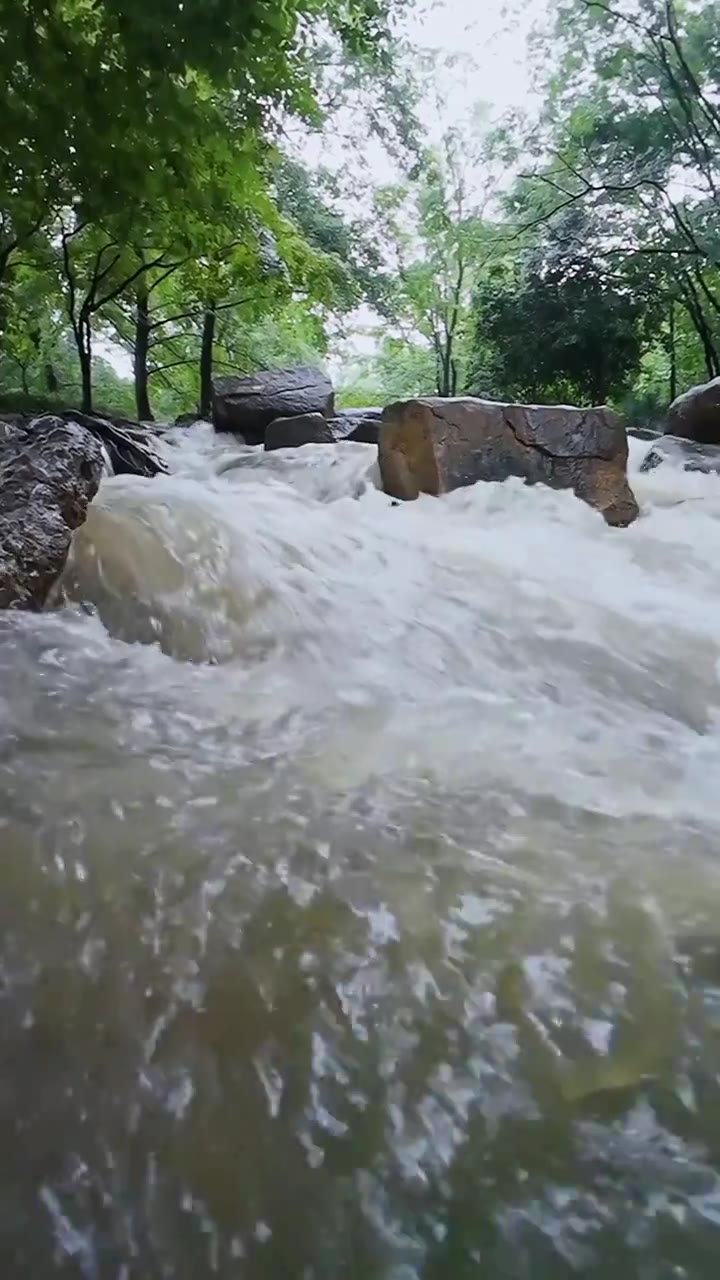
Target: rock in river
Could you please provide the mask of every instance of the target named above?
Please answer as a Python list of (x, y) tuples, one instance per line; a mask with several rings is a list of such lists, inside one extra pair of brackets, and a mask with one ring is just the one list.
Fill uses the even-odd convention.
[(21, 427), (5, 422), (0, 437), (0, 608), (36, 609), (42, 607), (65, 564), (74, 530), (85, 521), (88, 504), (97, 492), (103, 469), (103, 454), (98, 440), (86, 429), (75, 423), (47, 415)]
[(334, 415), (334, 392), (330, 380), (321, 369), (303, 366), (294, 369), (262, 371), (247, 377), (223, 377), (215, 379), (213, 386), (213, 421), (217, 430), (239, 433), (251, 445), (263, 443), (267, 426), (276, 419), (319, 413), (328, 418)]
[(321, 413), (309, 413), (302, 415), (277, 419), (267, 426), (265, 437), (265, 447), (266, 451), (288, 448), (294, 448), (313, 443), (335, 443), (336, 437), (330, 423)]
[(673, 401), (668, 411), (666, 430), (668, 434), (705, 444), (720, 444), (720, 376), (706, 383), (693, 387)]
[(380, 427), (382, 419), (382, 409), (374, 407), (339, 410), (332, 422), (337, 439), (352, 442), (378, 444)]
[(641, 472), (649, 472), (664, 463), (669, 463), (688, 471), (708, 473), (720, 473), (720, 447), (669, 435), (659, 437), (645, 457), (640, 468)]
[(638, 507), (626, 477), (628, 448), (625, 430), (618, 418), (608, 409), (506, 404), (469, 398), (447, 399), (424, 398), (397, 403), (384, 410), (379, 443), (379, 462), (385, 491), (396, 498), (415, 499), (421, 492), (437, 495), (480, 481), (503, 481), (512, 476), (558, 488), (567, 488), (601, 513), (610, 525), (628, 525), (638, 516)]

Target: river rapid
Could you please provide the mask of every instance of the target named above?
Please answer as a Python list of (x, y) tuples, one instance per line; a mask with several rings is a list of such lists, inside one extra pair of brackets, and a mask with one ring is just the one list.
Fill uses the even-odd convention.
[(376, 488), (372, 446), (315, 446), (266, 456), (199, 427), (166, 436), (167, 479), (108, 478), (78, 535), (57, 608), (40, 615), (0, 615), (0, 1271), (4, 1280), (517, 1280), (708, 1280), (717, 1273), (720, 1227), (720, 479), (664, 467), (637, 475), (644, 446), (633, 442), (632, 479), (643, 515), (629, 530), (612, 529), (571, 495), (507, 481), (398, 506)]

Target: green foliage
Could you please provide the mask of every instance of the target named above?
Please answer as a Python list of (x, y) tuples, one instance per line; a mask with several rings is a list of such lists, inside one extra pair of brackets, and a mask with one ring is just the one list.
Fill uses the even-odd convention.
[(0, 79), (5, 107), (0, 145), (0, 190), (22, 207), (80, 196), (105, 212), (119, 200), (150, 188), (182, 192), (198, 159), (197, 144), (222, 133), (238, 136), (260, 130), (270, 108), (314, 114), (312, 50), (318, 23), (325, 23), (354, 54), (366, 57), (385, 48), (387, 8), (381, 0), (189, 0), (59, 0), (0, 0)]
[[(690, 337), (704, 377), (720, 374), (720, 220), (717, 213), (720, 184), (720, 36), (716, 4), (705, 0), (623, 0), (618, 6), (594, 0), (556, 0), (554, 28), (542, 53), (546, 74), (547, 105), (541, 129), (524, 147), (537, 155), (537, 164), (518, 187), (513, 213), (530, 230), (580, 204), (595, 215), (592, 251), (638, 282), (658, 314), (676, 313), (673, 341), (684, 332)], [(683, 378), (680, 348), (671, 357), (678, 382)]]
[[(137, 394), (147, 400), (148, 380), (197, 357), (208, 315), (242, 306), (245, 323), (253, 324), (299, 297), (339, 311), (356, 303), (378, 265), (369, 248), (326, 206), (323, 212), (336, 244), (314, 243), (307, 209), (282, 207), (270, 137), (282, 115), (293, 113), (318, 124), (323, 76), (317, 50), (331, 41), (336, 58), (365, 78), (392, 82), (389, 11), (404, 0), (183, 0), (41, 0), (0, 0), (0, 82), (4, 110), (0, 144), (0, 346), (26, 386), (38, 381), (37, 367), (60, 316), (72, 333), (82, 377), (82, 402), (91, 407), (94, 344), (110, 327), (135, 357)], [(213, 354), (212, 340), (204, 355), (206, 373)], [(303, 174), (295, 167), (295, 197)], [(149, 334), (159, 344), (153, 361)]]
[(386, 337), (374, 356), (354, 361), (341, 378), (338, 396), (339, 406), (348, 408), (390, 404), (395, 401), (436, 393), (436, 361), (426, 344), (414, 343), (401, 338)]
[(617, 276), (603, 259), (594, 257), (589, 247), (593, 238), (593, 226), (580, 209), (571, 209), (550, 230), (543, 241), (513, 269), (487, 277), (478, 288), (474, 299), (475, 321), (471, 386), (475, 393), (497, 397), (601, 404), (622, 393), (639, 368), (643, 347), (644, 300), (633, 290), (632, 282)]
[(435, 391), (442, 396), (454, 395), (462, 384), (467, 325), (473, 280), (493, 251), (494, 229), (482, 218), (482, 202), (469, 190), (468, 162), (474, 151), (469, 141), (455, 130), (446, 133), (439, 149), (425, 151), (412, 182), (380, 189), (376, 194), (376, 213), (381, 232), (394, 257), (394, 278), (388, 291), (387, 312), (411, 342), (423, 337), (435, 363)]
[(298, 161), (280, 155), (273, 171), (273, 186), (278, 209), (287, 221), (285, 232), (294, 229), (305, 252), (312, 251), (304, 263), (305, 271), (314, 277), (316, 296), (337, 312), (349, 311), (363, 301), (368, 301), (380, 309), (384, 309), (387, 281), (381, 250), (362, 218), (352, 219), (338, 211), (340, 194), (337, 182), (329, 172), (322, 170), (312, 173)]
[[(61, 379), (55, 392), (44, 390), (32, 380), (30, 387), (27, 391), (21, 386), (10, 368), (0, 361), (0, 412), (13, 412), (31, 414), (51, 413), (70, 410), (78, 407), (80, 396), (80, 384), (70, 359), (66, 371), (69, 377)], [(135, 418), (135, 409), (132, 383), (118, 375), (111, 365), (99, 356), (95, 363), (96, 393), (95, 411), (113, 417)]]

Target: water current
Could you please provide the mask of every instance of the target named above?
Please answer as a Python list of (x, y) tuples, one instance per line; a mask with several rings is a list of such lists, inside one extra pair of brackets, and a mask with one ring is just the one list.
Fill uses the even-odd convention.
[(629, 530), (612, 529), (571, 495), (507, 482), (397, 506), (376, 488), (371, 446), (315, 446), (266, 457), (200, 427), (166, 437), (167, 479), (108, 478), (76, 540), (58, 607), (41, 615), (0, 616), (0, 1274), (3, 1280), (507, 1280), (709, 1280), (717, 1274), (720, 1231), (720, 479), (665, 467), (637, 475), (643, 445), (633, 444), (632, 477), (643, 515)]

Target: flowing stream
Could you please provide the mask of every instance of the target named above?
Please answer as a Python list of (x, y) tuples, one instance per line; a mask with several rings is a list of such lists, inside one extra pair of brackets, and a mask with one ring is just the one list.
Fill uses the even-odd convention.
[(40, 616), (0, 614), (0, 1272), (4, 1280), (533, 1280), (711, 1280), (720, 1249), (720, 479), (666, 467), (636, 475), (644, 446), (633, 445), (632, 479), (644, 514), (631, 529), (613, 530), (572, 496), (508, 481), (398, 506), (377, 490), (371, 446), (315, 446), (266, 457), (200, 427), (167, 435), (168, 479), (107, 479), (76, 540), (59, 607)]

